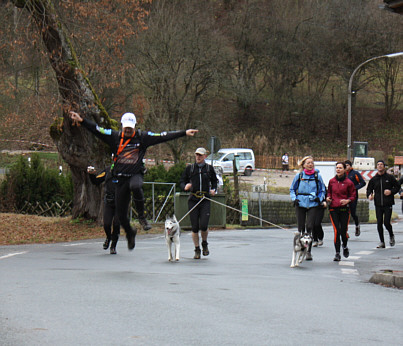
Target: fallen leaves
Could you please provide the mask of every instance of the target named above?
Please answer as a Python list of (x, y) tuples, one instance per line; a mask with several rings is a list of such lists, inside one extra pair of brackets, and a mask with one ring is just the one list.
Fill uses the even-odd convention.
[(6, 213), (0, 213), (0, 245), (24, 244), (35, 243), (45, 243), (66, 242), (85, 239), (103, 238), (105, 234), (102, 227), (95, 223), (81, 222), (74, 221), (69, 217), (44, 217), (29, 215)]

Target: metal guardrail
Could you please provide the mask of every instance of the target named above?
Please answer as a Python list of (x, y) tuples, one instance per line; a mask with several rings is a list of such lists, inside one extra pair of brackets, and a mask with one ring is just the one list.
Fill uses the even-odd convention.
[[(149, 184), (151, 185), (152, 193), (152, 222), (154, 223), (158, 222), (160, 216), (168, 202), (170, 196), (172, 195), (172, 197), (174, 205), (174, 211), (175, 209), (175, 198), (174, 198), (176, 191), (176, 183), (151, 182), (144, 182), (144, 184)], [(167, 195), (165, 195), (164, 201), (159, 211), (156, 210), (156, 200), (155, 189), (155, 185), (160, 185), (171, 186)], [(134, 207), (130, 208), (130, 219), (133, 219), (133, 208)]]
[[(168, 200), (168, 199), (172, 192), (173, 191), (172, 197), (173, 196), (175, 196), (176, 190), (176, 183), (168, 183), (150, 182), (146, 182), (143, 184), (150, 184), (152, 185), (152, 189), (153, 213), (153, 221), (154, 223), (157, 222)], [(156, 218), (155, 215), (155, 188), (154, 190), (155, 185), (166, 185), (171, 186), (171, 188), (165, 198), (163, 205), (160, 210)], [(174, 201), (174, 211), (175, 209), (175, 199), (173, 199)]]

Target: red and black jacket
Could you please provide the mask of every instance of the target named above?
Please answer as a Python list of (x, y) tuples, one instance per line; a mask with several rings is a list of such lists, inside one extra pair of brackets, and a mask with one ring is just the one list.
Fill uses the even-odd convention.
[(330, 179), (327, 192), (327, 197), (331, 197), (332, 201), (329, 208), (335, 208), (344, 207), (339, 203), (343, 199), (349, 199), (352, 203), (356, 198), (356, 190), (353, 182), (344, 175), (341, 179), (336, 176), (334, 178)]

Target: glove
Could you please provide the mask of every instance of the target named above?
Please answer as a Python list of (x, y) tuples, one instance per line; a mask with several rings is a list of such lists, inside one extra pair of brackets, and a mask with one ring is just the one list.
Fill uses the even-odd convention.
[(299, 206), (299, 201), (300, 200), (296, 199), (293, 201), (293, 205), (295, 206)]

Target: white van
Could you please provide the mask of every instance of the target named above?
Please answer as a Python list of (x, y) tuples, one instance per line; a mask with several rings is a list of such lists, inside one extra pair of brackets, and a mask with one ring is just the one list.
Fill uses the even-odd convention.
[(237, 148), (227, 148), (225, 149), (221, 149), (213, 155), (210, 154), (206, 159), (207, 164), (208, 162), (210, 165), (213, 158), (213, 165), (215, 169), (218, 174), (229, 174), (233, 173), (233, 161), (236, 154), (239, 158), (239, 167), (238, 172), (247, 176), (250, 176), (255, 169), (255, 158), (253, 150), (249, 149)]

